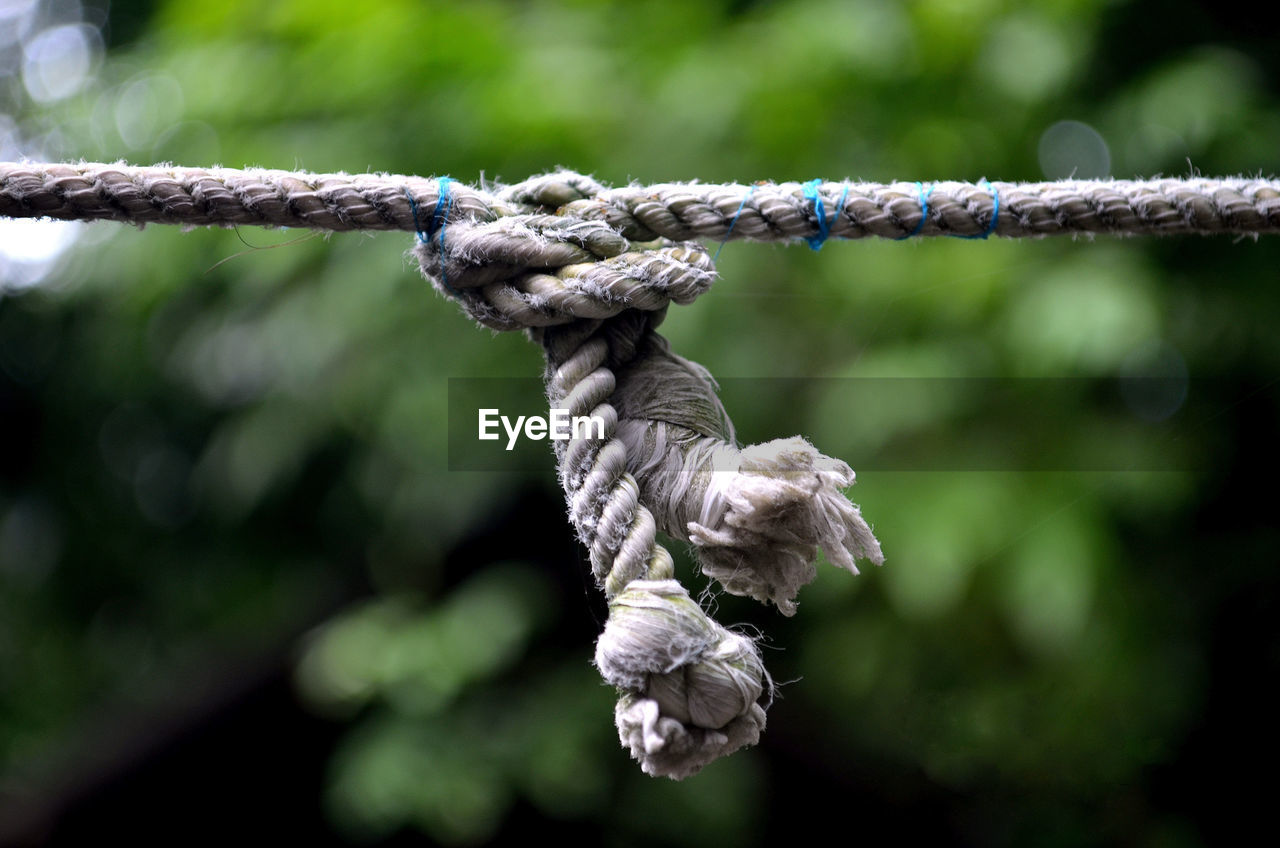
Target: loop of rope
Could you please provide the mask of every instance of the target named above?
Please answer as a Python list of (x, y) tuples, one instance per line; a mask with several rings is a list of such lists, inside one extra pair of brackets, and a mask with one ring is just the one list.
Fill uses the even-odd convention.
[(561, 216), (533, 214), (513, 216), (489, 223), (454, 223), (447, 244), (439, 239), (420, 242), (416, 249), (423, 268), (439, 281), (441, 292), (457, 300), (471, 317), (490, 329), (510, 330), (566, 324), (577, 319), (603, 319), (630, 309), (658, 311), (671, 302), (687, 304), (707, 290), (715, 278), (714, 266), (705, 249), (696, 242), (635, 245), (604, 224)]

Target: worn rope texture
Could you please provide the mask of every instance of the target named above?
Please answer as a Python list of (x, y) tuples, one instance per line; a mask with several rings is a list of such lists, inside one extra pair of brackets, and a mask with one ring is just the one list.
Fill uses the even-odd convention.
[(740, 449), (709, 373), (675, 354), (655, 331), (670, 303), (687, 303), (706, 291), (716, 278), (712, 260), (697, 242), (632, 241), (604, 220), (582, 218), (573, 213), (600, 188), (578, 175), (564, 174), (511, 187), (500, 196), (503, 204), (532, 210), (492, 220), (442, 220), (437, 229), (420, 234), (416, 253), (424, 273), (481, 325), (500, 330), (527, 329), (546, 352), (548, 400), (573, 416), (593, 415), (605, 423), (603, 438), (586, 434), (556, 444), (559, 475), (577, 534), (589, 551), (592, 570), (609, 603), (610, 615), (597, 645), (596, 666), (621, 693), (615, 716), (621, 740), (649, 773), (683, 779), (718, 757), (757, 741), (773, 689), (754, 641), (712, 621), (674, 578), (671, 555), (655, 540), (658, 529), (692, 544), (703, 571), (731, 592), (775, 603), (784, 613), (793, 614), (795, 592), (814, 577), (819, 548), (835, 564), (856, 572), (855, 556), (882, 563), (881, 549), (859, 512), (840, 492), (854, 482), (853, 470), (796, 437)]
[[(1070, 234), (1274, 233), (1280, 230), (1280, 180), (1171, 178), (1148, 180), (1070, 180), (1042, 183), (932, 183), (926, 204), (916, 183), (827, 182), (815, 189), (829, 218), (830, 238), (932, 236), (981, 236), (995, 220), (993, 233), (1007, 238)], [(435, 179), (377, 174), (315, 174), (257, 169), (207, 169), (91, 163), (61, 164), (0, 162), (0, 216), (177, 224), (189, 226), (261, 225), (332, 230), (420, 230), (413, 205), (429, 217), (440, 199), (439, 183)], [(470, 221), (489, 221), (550, 207), (581, 220), (599, 221), (629, 240), (710, 238), (779, 241), (815, 238), (823, 229), (802, 183), (760, 183), (753, 186), (684, 183), (606, 188), (586, 177), (563, 172), (525, 181), (519, 190), (451, 185), (453, 213)], [(535, 193), (551, 206), (529, 202)], [(548, 193), (565, 189), (558, 199)]]

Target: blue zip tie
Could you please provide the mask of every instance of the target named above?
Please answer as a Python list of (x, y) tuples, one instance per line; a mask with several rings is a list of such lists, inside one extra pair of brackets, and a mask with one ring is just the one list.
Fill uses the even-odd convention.
[(818, 251), (829, 237), (831, 224), (837, 219), (844, 205), (849, 189), (847, 182), (837, 210), (832, 222), (827, 220), (824, 203), (818, 191), (818, 187), (822, 183), (821, 179), (816, 178), (807, 182), (803, 186), (805, 197), (813, 202), (815, 214), (817, 218), (819, 231), (817, 235), (805, 239), (812, 250)]
[(986, 240), (995, 230), (997, 225), (999, 212), (999, 197), (997, 188), (984, 178), (979, 182), (985, 185), (991, 194), (993, 199), (993, 208), (991, 217), (987, 227), (983, 233), (972, 235), (955, 235), (956, 238), (969, 239), (979, 239)]
[(931, 183), (926, 191), (921, 182), (916, 182), (915, 185), (917, 189), (921, 213), (921, 217), (915, 228), (909, 233), (896, 238), (895, 240), (905, 240), (918, 235), (921, 233), (928, 218), (928, 198), (935, 186)]
[(456, 295), (462, 294), (448, 285), (444, 255), (444, 241), (448, 215), (452, 208), (454, 200), (449, 188), (452, 178), (445, 176), (438, 179), (439, 193), (431, 223), (426, 233), (422, 231), (418, 213), (418, 204), (407, 186), (403, 189), (410, 203), (417, 239), (424, 245), (429, 243), (439, 227), (440, 261), (440, 277), (442, 285), (449, 291)]
[(745, 206), (747, 199), (752, 196), (754, 189), (754, 185), (748, 187), (748, 191), (744, 196), (732, 219), (725, 236), (719, 245), (713, 257), (713, 263), (718, 260), (721, 251), (729, 239), (732, 232)]

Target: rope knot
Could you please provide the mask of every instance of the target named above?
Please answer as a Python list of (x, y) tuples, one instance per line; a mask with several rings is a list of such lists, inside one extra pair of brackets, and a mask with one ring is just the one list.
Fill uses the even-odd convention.
[(671, 302), (688, 303), (707, 290), (715, 278), (714, 267), (705, 249), (696, 242), (632, 243), (603, 222), (543, 213), (506, 216), (490, 222), (459, 222), (448, 227), (448, 238), (420, 239), (414, 251), (423, 272), (442, 294), (459, 301), (467, 313), (484, 326), (504, 331), (566, 324), (578, 319), (610, 318), (629, 308), (656, 312)]
[(602, 194), (606, 191), (605, 187), (590, 177), (568, 170), (562, 169), (552, 173), (535, 176), (506, 188), (500, 194), (504, 200), (522, 207), (538, 207), (544, 210), (559, 209), (574, 201), (586, 199)]
[(680, 779), (698, 771), (703, 765), (756, 741), (765, 723), (765, 709), (773, 688), (752, 640), (714, 623), (676, 580), (635, 581), (610, 601), (610, 617), (597, 644), (595, 663), (606, 680), (629, 693), (620, 702), (616, 714), (620, 735), (646, 773)]
[(676, 580), (671, 554), (655, 540), (658, 529), (695, 544), (704, 571), (733, 592), (776, 603), (785, 614), (793, 613), (795, 591), (813, 578), (819, 547), (837, 564), (855, 572), (855, 555), (881, 562), (879, 545), (856, 508), (839, 491), (854, 482), (851, 468), (820, 453), (802, 439), (779, 440), (740, 450), (710, 374), (700, 366), (676, 356), (656, 330), (670, 303), (687, 304), (706, 291), (716, 278), (713, 260), (698, 242), (635, 241), (636, 225), (616, 222), (600, 185), (581, 175), (559, 171), (503, 190), (493, 216), (454, 220), (445, 209), (436, 238), (420, 238), (415, 252), (424, 274), (478, 322), (496, 330), (526, 329), (544, 348), (548, 400), (574, 417), (590, 415), (603, 423), (603, 435), (583, 434), (553, 444), (571, 521), (589, 551), (593, 575), (609, 600), (609, 616), (594, 657), (601, 674), (621, 691), (615, 716), (620, 738), (647, 773), (682, 779), (715, 759), (757, 741), (773, 689), (754, 641), (714, 623)]

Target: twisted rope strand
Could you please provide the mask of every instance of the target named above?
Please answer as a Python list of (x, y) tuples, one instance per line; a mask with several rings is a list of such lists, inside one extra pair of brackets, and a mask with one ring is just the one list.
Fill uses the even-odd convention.
[(608, 321), (588, 321), (537, 332), (547, 356), (547, 394), (552, 407), (566, 408), (571, 416), (594, 415), (606, 422), (603, 438), (581, 436), (557, 445), (561, 482), (570, 505), (570, 519), (590, 552), (593, 574), (609, 602), (610, 615), (597, 646), (595, 662), (603, 677), (621, 690), (615, 717), (620, 737), (647, 773), (682, 779), (713, 760), (758, 741), (772, 687), (753, 640), (730, 631), (710, 619), (674, 578), (672, 555), (656, 541), (656, 520), (640, 499), (640, 485), (628, 469), (628, 450), (618, 436), (619, 415), (610, 402), (618, 385), (613, 371), (643, 356), (643, 341), (663, 314), (632, 310)]
[[(1039, 183), (993, 183), (936, 182), (924, 209), (915, 183), (824, 182), (812, 189), (828, 213), (821, 222), (814, 216), (815, 201), (800, 183), (727, 184), (675, 183), (607, 188), (582, 175), (559, 171), (495, 191), (449, 182), (450, 218), (483, 222), (549, 208), (581, 220), (598, 221), (630, 240), (748, 239), (765, 242), (819, 238), (825, 222), (831, 238), (930, 236), (979, 236), (991, 228), (1002, 237), (1031, 237), (1064, 234), (1280, 233), (1280, 181), (1256, 178), (1119, 180), (1069, 180)], [(437, 217), (442, 188), (435, 178), (378, 174), (317, 174), (260, 169), (193, 168), (91, 163), (67, 164), (18, 162), (0, 164), (0, 216), (208, 226), (254, 225), (308, 228), (333, 231), (382, 230), (417, 231), (411, 199), (426, 220)]]

